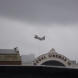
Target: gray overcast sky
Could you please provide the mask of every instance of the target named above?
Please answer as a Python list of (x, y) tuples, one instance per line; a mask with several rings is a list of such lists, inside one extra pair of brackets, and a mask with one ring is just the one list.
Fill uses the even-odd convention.
[(0, 0), (0, 13), (1, 15), (5, 15), (5, 16), (14, 18), (24, 20), (31, 22), (44, 23), (54, 23), (52, 22), (58, 23), (56, 22), (61, 23), (73, 23), (78, 21), (78, 0)]
[[(39, 56), (39, 44), (40, 46), (40, 54), (44, 54), (48, 52), (51, 48), (55, 48), (55, 49), (57, 52), (66, 56), (70, 59), (72, 60), (76, 60), (78, 61), (78, 27), (78, 0), (0, 0), (0, 48), (13, 48), (17, 46), (18, 46), (19, 50), (20, 50), (20, 54), (26, 54), (33, 53), (37, 56), (35, 57)], [(34, 39), (31, 35), (35, 35), (36, 34), (40, 36), (44, 36), (45, 35), (49, 37), (45, 39), (47, 40), (40, 42), (39, 41)]]

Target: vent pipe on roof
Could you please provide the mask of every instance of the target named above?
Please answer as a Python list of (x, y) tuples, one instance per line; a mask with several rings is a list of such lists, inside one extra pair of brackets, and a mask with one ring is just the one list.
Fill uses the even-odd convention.
[(18, 47), (13, 48), (15, 49), (15, 51), (19, 52)]

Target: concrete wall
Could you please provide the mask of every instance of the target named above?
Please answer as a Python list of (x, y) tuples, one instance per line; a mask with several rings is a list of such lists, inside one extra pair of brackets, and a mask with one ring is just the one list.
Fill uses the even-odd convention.
[(14, 55), (0, 55), (0, 65), (22, 65), (21, 60), (21, 56), (18, 54)]
[(21, 57), (18, 53), (18, 55), (0, 55), (0, 61), (21, 61)]

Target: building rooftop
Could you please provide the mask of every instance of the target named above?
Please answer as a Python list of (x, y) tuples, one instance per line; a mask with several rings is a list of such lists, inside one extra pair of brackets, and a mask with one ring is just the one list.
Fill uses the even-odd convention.
[(0, 49), (0, 54), (18, 54), (16, 53), (20, 51), (16, 50), (19, 49), (17, 47), (13, 49)]
[(49, 52), (50, 53), (57, 53), (53, 47)]

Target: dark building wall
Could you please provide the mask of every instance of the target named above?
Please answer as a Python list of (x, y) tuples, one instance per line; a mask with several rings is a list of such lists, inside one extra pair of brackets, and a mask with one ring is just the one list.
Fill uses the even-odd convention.
[(70, 68), (63, 67), (59, 67), (55, 66), (57, 67), (51, 66), (52, 67), (47, 66), (49, 67), (43, 66), (0, 66), (0, 78), (78, 78), (78, 68), (72, 68), (68, 67)]
[(21, 61), (0, 61), (0, 65), (21, 65)]
[(45, 65), (54, 66), (65, 66), (65, 65), (58, 61), (52, 60), (48, 61), (47, 61), (41, 64), (41, 65)]

